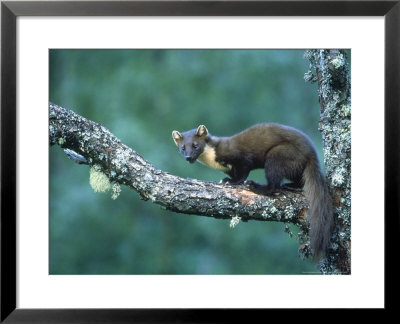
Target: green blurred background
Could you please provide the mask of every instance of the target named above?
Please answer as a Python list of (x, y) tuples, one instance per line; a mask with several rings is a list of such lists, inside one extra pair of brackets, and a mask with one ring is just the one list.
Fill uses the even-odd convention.
[[(218, 136), (229, 136), (259, 122), (278, 122), (299, 128), (312, 138), (322, 162), (322, 141), (318, 130), (319, 110), (316, 85), (305, 82), (303, 77), (310, 64), (303, 57), (304, 50), (50, 50), (50, 101), (70, 109), (87, 118), (102, 124), (156, 167), (175, 175), (219, 182), (226, 175), (197, 163), (190, 165), (180, 155), (171, 137), (172, 130), (186, 131), (204, 123), (211, 133)], [(89, 185), (89, 166), (76, 164), (67, 158), (59, 146), (50, 147), (50, 274), (300, 274), (318, 271), (311, 260), (303, 260), (298, 256), (297, 228), (289, 226), (295, 235), (291, 238), (284, 230), (285, 223), (248, 221), (230, 229), (228, 220), (178, 214), (164, 210), (148, 201), (141, 201), (137, 193), (124, 186), (117, 200), (110, 199), (111, 193), (101, 194), (94, 192)], [(257, 170), (250, 173), (250, 178), (265, 183), (263, 170)]]

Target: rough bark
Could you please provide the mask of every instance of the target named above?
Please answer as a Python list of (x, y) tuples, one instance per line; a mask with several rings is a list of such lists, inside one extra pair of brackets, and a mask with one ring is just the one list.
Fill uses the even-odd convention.
[(319, 128), (321, 132), (324, 144), (324, 160), (327, 180), (330, 187), (334, 203), (337, 225), (332, 240), (331, 248), (327, 260), (321, 264), (321, 272), (330, 273), (351, 274), (351, 265), (350, 261), (351, 253), (350, 247), (351, 243), (351, 86), (349, 62), (348, 56), (344, 50), (310, 50), (305, 52), (305, 57), (310, 60), (310, 70), (305, 75), (306, 80), (312, 82), (318, 82), (318, 93), (321, 110)]
[[(301, 254), (306, 257), (310, 256), (308, 237), (308, 225), (306, 218), (308, 203), (302, 192), (281, 191), (277, 196), (265, 196), (254, 193), (245, 186), (233, 186), (174, 176), (156, 168), (133, 150), (125, 145), (101, 124), (86, 119), (68, 109), (49, 103), (49, 137), (50, 145), (59, 145), (74, 162), (88, 164), (93, 172), (93, 179), (100, 175), (103, 188), (110, 188), (113, 181), (113, 199), (118, 195), (119, 184), (125, 185), (138, 192), (141, 198), (162, 206), (167, 209), (180, 213), (218, 218), (231, 219), (233, 225), (239, 220), (277, 221), (295, 224), (300, 228), (299, 237)], [(320, 128), (324, 141), (324, 151), (327, 179), (333, 194), (337, 223), (330, 250), (326, 259), (320, 262), (320, 271), (325, 274), (350, 274), (350, 116), (350, 86), (349, 71), (344, 52), (337, 50), (314, 50), (305, 52), (305, 56), (311, 61), (310, 70), (304, 75), (307, 81), (318, 81), (318, 93), (321, 106)]]
[(86, 119), (68, 109), (49, 103), (50, 114), (49, 135), (50, 145), (56, 144), (67, 150), (67, 155), (76, 162), (90, 165), (93, 169), (106, 175), (109, 181), (125, 185), (138, 192), (142, 200), (149, 200), (170, 210), (180, 213), (230, 219), (239, 217), (243, 221), (252, 220), (288, 222), (298, 225), (306, 232), (307, 226), (305, 219), (305, 211), (309, 204), (301, 192), (282, 191), (278, 196), (264, 196), (256, 194), (244, 186), (233, 186), (175, 176), (156, 168), (133, 150), (125, 145), (102, 125)]

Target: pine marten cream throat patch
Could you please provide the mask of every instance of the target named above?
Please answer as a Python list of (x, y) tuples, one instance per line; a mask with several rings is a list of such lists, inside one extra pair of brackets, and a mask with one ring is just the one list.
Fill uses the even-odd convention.
[(202, 163), (210, 167), (223, 172), (227, 172), (231, 170), (232, 166), (229, 164), (225, 166), (215, 160), (216, 156), (215, 149), (212, 147), (206, 144), (203, 153), (199, 156), (197, 160)]

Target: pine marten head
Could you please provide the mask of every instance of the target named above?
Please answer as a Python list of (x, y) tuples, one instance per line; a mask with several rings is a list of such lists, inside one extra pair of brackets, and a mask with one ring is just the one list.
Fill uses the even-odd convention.
[(200, 125), (197, 129), (194, 129), (181, 133), (175, 130), (172, 133), (172, 137), (180, 152), (188, 162), (193, 163), (197, 160), (199, 156), (203, 153), (208, 139), (208, 130), (204, 125)]

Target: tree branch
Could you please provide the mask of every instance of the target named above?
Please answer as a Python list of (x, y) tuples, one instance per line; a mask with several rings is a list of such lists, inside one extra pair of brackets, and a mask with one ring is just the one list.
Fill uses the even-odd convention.
[(207, 216), (217, 218), (230, 219), (236, 216), (243, 220), (278, 221), (296, 224), (306, 233), (308, 229), (305, 219), (305, 211), (308, 207), (308, 202), (302, 193), (296, 192), (283, 191), (277, 196), (263, 196), (250, 191), (247, 187), (226, 185), (175, 176), (156, 168), (133, 150), (124, 144), (101, 124), (88, 120), (68, 109), (49, 103), (49, 135), (50, 145), (58, 145), (65, 149), (72, 150), (67, 152), (70, 157), (75, 154), (79, 158), (73, 158), (76, 162), (89, 164), (92, 168), (105, 174), (110, 181), (125, 185), (138, 192), (141, 198), (162, 206), (167, 209), (180, 213)]

